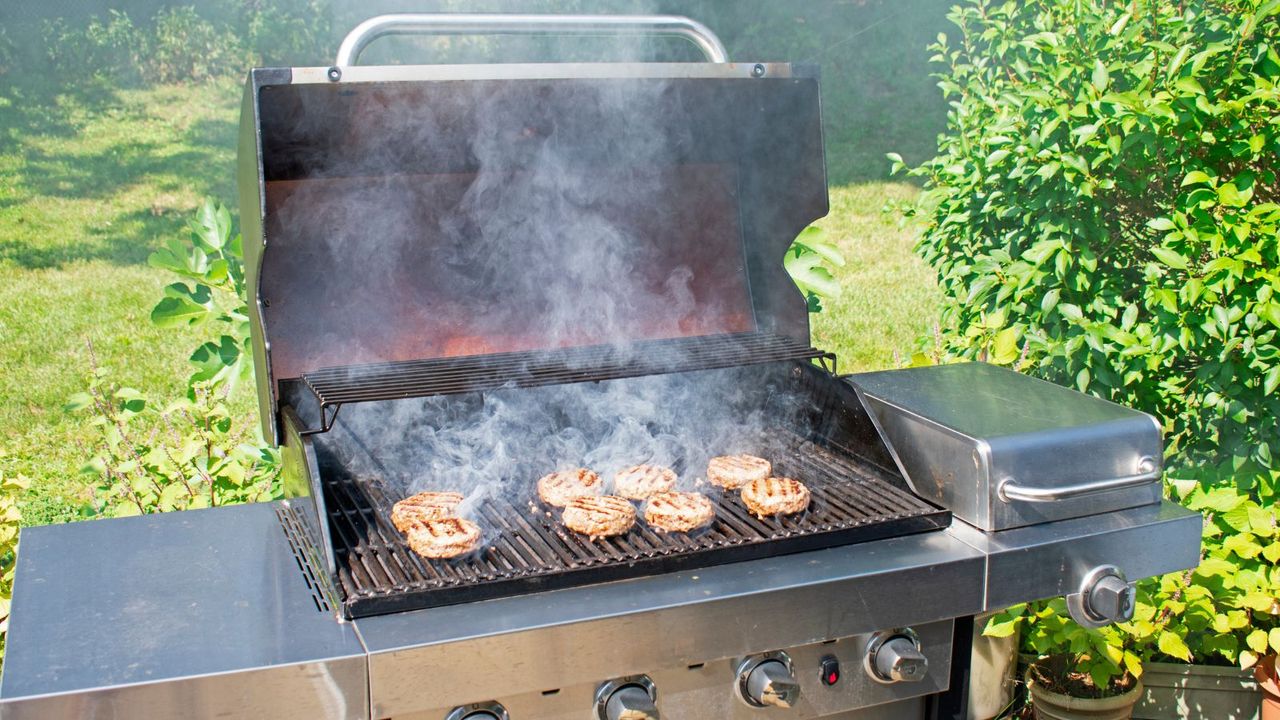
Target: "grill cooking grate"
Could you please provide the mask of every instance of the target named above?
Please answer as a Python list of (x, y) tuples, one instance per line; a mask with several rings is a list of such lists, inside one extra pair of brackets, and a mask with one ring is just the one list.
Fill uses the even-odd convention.
[(519, 352), (323, 369), (303, 375), (299, 381), (287, 381), (306, 390), (298, 400), (308, 400), (320, 426), (302, 433), (328, 432), (343, 404), (474, 392), (509, 387), (523, 387), (615, 379), (696, 370), (725, 368), (782, 361), (826, 358), (834, 373), (834, 356), (787, 337), (761, 333), (732, 334), (640, 342), (625, 346), (603, 345), (544, 352)]
[(820, 446), (780, 431), (777, 438), (761, 440), (760, 455), (771, 458), (778, 473), (800, 479), (812, 489), (811, 508), (801, 515), (761, 520), (750, 515), (734, 493), (726, 493), (717, 504), (717, 519), (708, 529), (695, 533), (656, 534), (640, 520), (628, 534), (593, 542), (562, 527), (556, 519), (531, 510), (527, 499), (519, 507), (503, 499), (486, 500), (478, 509), (480, 525), (485, 529), (485, 547), (481, 552), (452, 561), (428, 560), (411, 551), (388, 521), (392, 503), (399, 498), (385, 496), (378, 481), (358, 480), (338, 472), (325, 480), (328, 507), (347, 616), (357, 617), (479, 600), (514, 594), (641, 576), (834, 546), (944, 528), (951, 515), (879, 479), (863, 467)]

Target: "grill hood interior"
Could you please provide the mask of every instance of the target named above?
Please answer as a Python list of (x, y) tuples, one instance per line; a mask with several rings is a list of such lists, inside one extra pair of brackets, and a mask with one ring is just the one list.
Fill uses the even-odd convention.
[(805, 302), (781, 264), (796, 234), (828, 210), (816, 74), (772, 64), (757, 78), (749, 65), (598, 65), (578, 78), (572, 66), (558, 66), (550, 78), (517, 66), (488, 66), (493, 77), (458, 79), (446, 68), (425, 68), (417, 79), (381, 80), (376, 68), (362, 68), (364, 79), (328, 83), (300, 70), (254, 70), (247, 88), (242, 121), (241, 208), (260, 208), (260, 217), (243, 219), (262, 414), (268, 437), (276, 436), (281, 384), (320, 371), (383, 364), (648, 343), (695, 343), (716, 337), (777, 336), (807, 348), (810, 334)]

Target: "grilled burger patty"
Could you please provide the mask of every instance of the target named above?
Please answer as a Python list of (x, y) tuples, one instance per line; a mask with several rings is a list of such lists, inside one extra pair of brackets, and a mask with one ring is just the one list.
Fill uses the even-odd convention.
[(674, 532), (686, 532), (709, 525), (715, 518), (714, 506), (708, 498), (700, 493), (688, 492), (661, 492), (650, 497), (645, 507), (644, 516), (646, 523), (656, 530)]
[(617, 495), (635, 500), (643, 500), (652, 496), (657, 493), (669, 491), (674, 487), (677, 477), (675, 472), (666, 467), (653, 465), (638, 465), (620, 471), (614, 475), (613, 490)]
[(616, 496), (606, 495), (604, 496), (582, 496), (574, 498), (567, 505), (562, 515), (562, 521), (566, 527), (577, 532), (588, 535), (592, 539), (617, 535), (627, 532), (635, 524), (636, 514), (635, 508), (629, 500)]
[(769, 477), (772, 471), (771, 463), (767, 460), (752, 455), (741, 454), (735, 455), (714, 457), (709, 462), (707, 470), (707, 478), (713, 484), (728, 489), (738, 489), (750, 482)]
[(538, 495), (542, 502), (550, 506), (564, 508), (573, 498), (600, 495), (603, 489), (599, 475), (589, 469), (579, 468), (577, 469), (553, 472), (540, 478), (537, 484)]
[(752, 514), (762, 518), (771, 515), (781, 515), (797, 513), (807, 508), (810, 501), (810, 491), (805, 485), (793, 479), (778, 477), (769, 477), (751, 481), (741, 489), (741, 498)]
[(457, 507), (463, 500), (463, 495), (456, 492), (425, 491), (405, 498), (393, 504), (391, 515), (392, 524), (401, 532), (407, 532), (409, 527), (416, 521), (425, 521), (442, 519), (453, 515)]
[(406, 540), (412, 550), (422, 556), (429, 558), (452, 558), (469, 553), (479, 545), (481, 534), (479, 526), (467, 519), (451, 517), (441, 519), (416, 521), (410, 524), (406, 530)]

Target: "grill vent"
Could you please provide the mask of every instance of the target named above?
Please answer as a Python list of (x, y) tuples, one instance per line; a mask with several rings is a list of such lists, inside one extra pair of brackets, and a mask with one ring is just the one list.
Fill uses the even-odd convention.
[(322, 581), (323, 574), (316, 571), (315, 550), (295, 509), (285, 504), (277, 504), (276, 513), (282, 529), (288, 541), (296, 562), (310, 591), (318, 611), (328, 614), (333, 613), (334, 604), (329, 601), (328, 596), (331, 591), (327, 583)]

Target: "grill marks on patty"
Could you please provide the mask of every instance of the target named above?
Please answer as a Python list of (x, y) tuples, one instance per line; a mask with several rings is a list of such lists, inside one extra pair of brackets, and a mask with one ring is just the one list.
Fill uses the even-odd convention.
[(641, 464), (616, 472), (613, 481), (613, 489), (617, 495), (635, 500), (644, 500), (658, 493), (669, 491), (674, 487), (677, 478), (676, 473), (669, 468), (655, 465), (647, 465)]
[(810, 491), (805, 485), (794, 479), (782, 477), (768, 477), (754, 480), (744, 486), (741, 491), (741, 498), (751, 513), (761, 518), (766, 516), (794, 514), (806, 510), (810, 501)]
[(629, 500), (616, 496), (606, 495), (604, 496), (582, 496), (574, 498), (569, 502), (562, 515), (563, 524), (573, 531), (588, 535), (592, 539), (623, 534), (632, 528), (636, 519), (636, 509)]
[(457, 492), (443, 491), (428, 491), (415, 494), (396, 502), (393, 506), (390, 518), (396, 529), (405, 534), (415, 521), (437, 520), (453, 516), (458, 506), (463, 500), (463, 495)]
[(555, 507), (564, 508), (575, 498), (601, 495), (603, 488), (598, 474), (584, 467), (571, 470), (557, 471), (544, 476), (537, 481), (537, 492), (540, 500), (547, 505)]
[(710, 483), (726, 489), (738, 489), (750, 482), (767, 478), (772, 474), (772, 465), (768, 460), (747, 454), (717, 456), (708, 461), (707, 478)]
[(715, 519), (714, 505), (707, 497), (699, 493), (689, 492), (663, 492), (653, 495), (645, 506), (644, 517), (647, 524), (656, 530), (667, 532), (687, 532), (710, 525)]
[(481, 536), (480, 528), (473, 521), (455, 517), (447, 517), (442, 519), (415, 521), (405, 530), (407, 543), (413, 551), (424, 557), (441, 559), (457, 557), (469, 553), (478, 547)]

